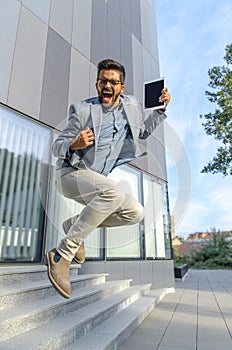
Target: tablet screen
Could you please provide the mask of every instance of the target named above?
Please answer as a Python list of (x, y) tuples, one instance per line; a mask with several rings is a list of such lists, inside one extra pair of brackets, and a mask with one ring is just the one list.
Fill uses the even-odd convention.
[(151, 108), (156, 109), (163, 108), (165, 107), (163, 102), (159, 102), (159, 97), (160, 97), (162, 93), (162, 89), (164, 88), (164, 78), (162, 78), (149, 82), (144, 83), (144, 108), (147, 109)]

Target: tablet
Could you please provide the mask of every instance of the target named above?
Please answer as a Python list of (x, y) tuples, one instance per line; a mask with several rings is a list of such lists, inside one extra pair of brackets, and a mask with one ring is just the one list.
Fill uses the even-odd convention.
[(165, 108), (165, 106), (164, 102), (159, 102), (159, 97), (160, 97), (162, 93), (162, 89), (164, 88), (164, 82), (165, 82), (164, 78), (160, 78), (155, 80), (147, 82), (144, 83), (144, 109), (160, 109)]

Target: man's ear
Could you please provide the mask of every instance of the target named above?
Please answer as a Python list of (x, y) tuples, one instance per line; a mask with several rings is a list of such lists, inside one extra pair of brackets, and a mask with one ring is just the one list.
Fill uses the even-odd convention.
[(125, 86), (123, 85), (121, 85), (121, 93), (123, 93), (125, 89)]

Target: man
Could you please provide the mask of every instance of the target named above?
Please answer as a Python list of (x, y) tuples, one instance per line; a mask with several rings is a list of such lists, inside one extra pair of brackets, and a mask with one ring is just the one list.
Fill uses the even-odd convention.
[[(63, 195), (85, 205), (80, 214), (65, 221), (63, 225), (64, 230), (67, 235), (56, 248), (46, 254), (49, 278), (56, 289), (66, 298), (70, 298), (72, 291), (69, 276), (69, 269), (73, 257), (78, 263), (83, 263), (85, 259), (84, 240), (94, 229), (100, 226), (111, 227), (137, 223), (143, 219), (143, 206), (125, 192), (113, 181), (107, 177), (114, 167), (134, 159), (142, 155), (138, 140), (147, 138), (165, 117), (164, 110), (153, 111), (144, 122), (140, 104), (134, 96), (124, 95), (125, 69), (121, 64), (111, 59), (106, 59), (98, 63), (96, 87), (99, 96), (88, 99), (76, 106), (72, 105), (70, 107), (68, 124), (53, 144), (53, 153), (58, 159), (57, 163), (56, 186)], [(162, 92), (161, 100), (167, 105), (170, 100), (170, 95), (166, 87)]]

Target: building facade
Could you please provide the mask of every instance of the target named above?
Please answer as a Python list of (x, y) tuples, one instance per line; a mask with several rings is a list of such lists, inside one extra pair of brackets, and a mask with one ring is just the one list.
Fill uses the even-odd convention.
[[(1, 0), (0, 5), (0, 43), (1, 47), (0, 64), (0, 185), (0, 261), (5, 263), (32, 262), (43, 262), (44, 252), (54, 247), (63, 236), (62, 222), (70, 216), (77, 214), (81, 209), (81, 205), (61, 197), (54, 185), (55, 160), (51, 153), (51, 145), (66, 123), (69, 103), (76, 103), (85, 98), (96, 95), (95, 87), (97, 64), (103, 58), (113, 58), (121, 62), (126, 68), (126, 93), (133, 94), (143, 101), (143, 83), (160, 77), (156, 27), (155, 0)], [(119, 182), (145, 206), (145, 221), (132, 226), (106, 229), (100, 228), (94, 231), (85, 242), (87, 259), (81, 270), (85, 272), (111, 272), (113, 277), (134, 277), (140, 280), (155, 280), (154, 285), (171, 285), (173, 280), (173, 268), (171, 255), (170, 224), (163, 123), (144, 144), (147, 156), (116, 169), (109, 176)]]

